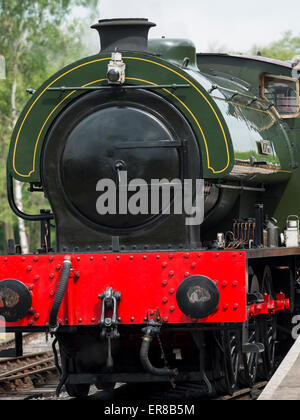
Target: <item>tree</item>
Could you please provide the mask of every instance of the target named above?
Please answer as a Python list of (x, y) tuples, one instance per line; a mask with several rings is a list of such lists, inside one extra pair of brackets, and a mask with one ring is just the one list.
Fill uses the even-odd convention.
[(275, 41), (270, 44), (266, 46), (260, 46), (256, 45), (253, 47), (251, 52), (255, 55), (259, 50), (263, 56), (280, 60), (285, 61), (292, 61), (296, 56), (300, 55), (300, 36), (293, 36), (292, 32), (288, 31), (282, 37), (282, 38), (277, 41)]
[[(66, 19), (71, 13), (73, 7), (82, 6), (92, 11), (97, 6), (97, 0), (0, 0), (0, 54), (4, 55), (7, 61), (7, 81), (0, 81), (0, 135), (1, 167), (0, 172), (1, 180), (6, 179), (4, 170), (10, 136), (19, 114), (26, 101), (26, 87), (37, 87), (53, 73), (62, 67), (77, 59), (82, 52), (81, 27), (75, 20)], [(5, 241), (13, 235), (13, 218), (7, 207), (4, 188), (0, 188), (0, 209)], [(17, 225), (17, 231), (21, 246), (24, 253), (29, 251), (28, 235), (24, 220), (18, 218)], [(21, 182), (15, 180), (15, 199), (18, 206), (22, 212), (27, 198)], [(40, 204), (42, 200), (36, 200), (36, 205)]]

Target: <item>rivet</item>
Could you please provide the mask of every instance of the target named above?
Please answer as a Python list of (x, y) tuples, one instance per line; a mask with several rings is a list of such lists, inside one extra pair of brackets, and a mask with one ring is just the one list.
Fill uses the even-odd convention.
[(187, 271), (185, 274), (185, 277), (189, 277), (190, 275), (189, 271), (188, 273)]
[[(27, 259), (26, 258), (25, 256), (22, 256), (22, 260), (23, 262)], [(4, 260), (7, 261), (7, 258)]]
[(215, 256), (217, 259), (220, 255), (220, 253), (216, 253)]
[(171, 270), (169, 273), (169, 277), (173, 277), (175, 273), (175, 272)]
[(175, 307), (173, 306), (172, 305), (169, 309), (170, 312), (174, 312), (175, 311)]
[(55, 293), (54, 289), (53, 291), (52, 289), (49, 294), (51, 296), (49, 297), (54, 297)]
[(233, 309), (236, 310), (239, 308), (239, 304), (237, 303), (236, 303), (233, 305)]
[(28, 287), (30, 291), (33, 290), (34, 286), (35, 285), (31, 284), (29, 285), (28, 286)]
[(116, 259), (118, 262), (120, 260), (120, 256), (117, 256)]
[(37, 312), (37, 315), (36, 313), (34, 317), (37, 321), (38, 320), (40, 316)]
[(144, 321), (147, 321), (148, 319), (146, 315), (144, 318)]
[(78, 262), (82, 259), (78, 256), (76, 259)]
[(197, 265), (196, 261), (195, 263), (194, 261), (191, 265), (191, 269), (195, 269)]
[(165, 304), (168, 302), (168, 298), (166, 297), (165, 297), (162, 299), (162, 303)]
[(34, 320), (29, 320), (28, 323), (29, 326), (32, 326), (34, 322), (32, 321)]
[(174, 257), (174, 254), (172, 253), (170, 253), (168, 257), (171, 261)]
[(233, 253), (232, 255), (234, 259), (235, 258), (237, 257), (237, 253)]
[(49, 276), (49, 277), (52, 281), (55, 277), (55, 274), (53, 273), (52, 272)]
[(201, 258), (202, 256), (203, 255), (199, 253), (198, 256), (198, 258)]
[(175, 293), (175, 289), (171, 288), (173, 289), (170, 289), (169, 294), (172, 295)]
[(122, 322), (122, 318), (120, 317), (118, 317), (118, 322), (121, 323)]
[(90, 258), (90, 261), (94, 261), (94, 257), (92, 255)]
[(95, 323), (96, 319), (95, 317), (92, 317), (91, 320), (92, 323)]
[(38, 256), (34, 256), (33, 259), (34, 262), (38, 262), (39, 261), (39, 257)]
[(185, 259), (188, 259), (190, 256), (189, 252), (188, 254), (187, 252), (184, 256)]
[(59, 263), (56, 267), (56, 271), (60, 271), (61, 270), (61, 266)]
[(8, 260), (8, 258), (6, 256), (4, 259), (4, 262), (7, 262)]
[(27, 270), (26, 268), (27, 272), (31, 272), (32, 270), (32, 266), (27, 266)]
[(222, 284), (222, 288), (226, 288), (228, 284), (228, 282), (227, 281), (223, 281)]
[(78, 323), (82, 323), (83, 322), (82, 318), (79, 318), (78, 321)]
[(168, 281), (167, 280), (163, 280), (162, 283), (163, 288), (164, 287), (168, 285)]
[(224, 304), (223, 306), (223, 310), (226, 311), (228, 310), (229, 305), (228, 304)]
[(234, 286), (234, 288), (238, 286), (238, 281), (233, 281), (232, 286), (233, 288)]
[(135, 257), (131, 255), (130, 258), (130, 260), (133, 260), (134, 258)]
[(160, 255), (156, 255), (156, 259), (160, 260), (158, 259), (160, 259)]
[(35, 275), (34, 277), (34, 281), (38, 281), (40, 277), (39, 275)]
[(163, 269), (167, 267), (168, 263), (167, 262), (163, 262), (162, 267)]
[(154, 311), (152, 309), (150, 312), (151, 317), (152, 316), (154, 315)]
[(164, 322), (168, 322), (169, 320), (170, 319), (166, 316), (164, 316), (163, 319)]
[(143, 257), (144, 260), (147, 260), (147, 256), (145, 254)]
[(136, 321), (135, 320), (134, 316), (133, 318), (132, 316), (130, 320), (132, 321), (130, 322), (132, 322)]
[(35, 310), (32, 306), (29, 310), (29, 313), (34, 314), (35, 312)]
[(53, 262), (54, 258), (55, 257), (51, 256), (48, 258), (48, 260), (50, 263)]
[(107, 261), (107, 256), (104, 256), (103, 259), (105, 261)]

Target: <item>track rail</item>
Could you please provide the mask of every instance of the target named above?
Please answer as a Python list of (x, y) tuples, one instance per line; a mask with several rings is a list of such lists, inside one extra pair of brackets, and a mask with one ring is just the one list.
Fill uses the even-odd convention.
[(19, 357), (0, 359), (0, 393), (20, 392), (24, 390), (34, 389), (36, 385), (44, 385), (54, 373), (56, 369), (53, 355), (49, 352), (40, 353), (40, 352)]

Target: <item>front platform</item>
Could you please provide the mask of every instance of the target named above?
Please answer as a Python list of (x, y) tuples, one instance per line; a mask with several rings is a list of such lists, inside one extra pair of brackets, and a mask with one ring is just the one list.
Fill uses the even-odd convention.
[(299, 336), (295, 343), (291, 349), (262, 393), (259, 398), (259, 400), (300, 400), (300, 338)]

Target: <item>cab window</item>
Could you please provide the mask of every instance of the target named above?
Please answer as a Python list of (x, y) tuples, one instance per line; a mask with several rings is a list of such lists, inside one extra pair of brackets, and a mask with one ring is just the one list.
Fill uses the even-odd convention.
[(263, 80), (262, 93), (262, 97), (274, 103), (275, 108), (281, 118), (291, 118), (299, 116), (300, 112), (299, 99), (299, 83), (296, 79), (280, 76), (264, 75)]

